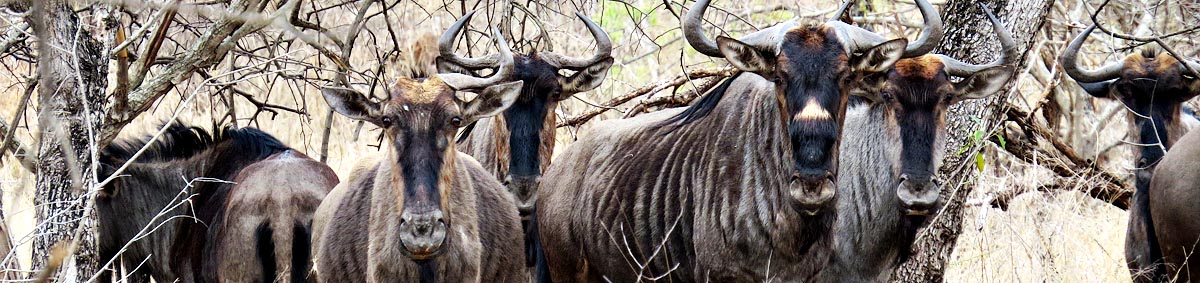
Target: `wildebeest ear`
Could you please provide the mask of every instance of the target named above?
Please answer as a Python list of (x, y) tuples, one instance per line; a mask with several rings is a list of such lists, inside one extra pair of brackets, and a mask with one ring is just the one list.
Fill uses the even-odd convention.
[(558, 96), (554, 98), (559, 101), (564, 100), (577, 93), (591, 90), (599, 86), (605, 79), (609, 70), (614, 63), (614, 59), (610, 57), (599, 61), (577, 72), (569, 77), (558, 76), (558, 79), (562, 89)]
[(1109, 81), (1095, 82), (1093, 83), (1077, 82), (1083, 90), (1093, 97), (1102, 98), (1108, 98), (1109, 96), (1112, 84), (1116, 80), (1107, 80)]
[(477, 97), (468, 102), (462, 103), (462, 113), (463, 125), (468, 124), (482, 118), (493, 116), (500, 113), (512, 105), (518, 97), (524, 82), (522, 80), (490, 86), (482, 90)]
[[(101, 189), (97, 195), (101, 199), (114, 197), (118, 194), (117, 186), (120, 180), (113, 180), (101, 188)], [(97, 176), (105, 180), (114, 174), (117, 168), (111, 163), (103, 161), (97, 167)]]
[(340, 87), (327, 86), (322, 88), (323, 97), (333, 110), (351, 119), (374, 122), (379, 111), (379, 107), (378, 103), (372, 102), (366, 97), (353, 89)]
[(1011, 67), (1005, 66), (996, 66), (979, 71), (958, 83), (955, 84), (955, 94), (952, 102), (973, 99), (985, 98), (999, 92), (1011, 77), (1013, 71)]
[(907, 45), (907, 39), (901, 38), (884, 42), (870, 48), (861, 55), (853, 58), (850, 65), (853, 71), (862, 72), (883, 72), (889, 70), (902, 56)]
[(716, 41), (720, 51), (730, 63), (739, 69), (748, 72), (752, 72), (769, 78), (771, 73), (775, 70), (776, 65), (773, 54), (766, 54), (753, 46), (729, 37), (719, 36)]

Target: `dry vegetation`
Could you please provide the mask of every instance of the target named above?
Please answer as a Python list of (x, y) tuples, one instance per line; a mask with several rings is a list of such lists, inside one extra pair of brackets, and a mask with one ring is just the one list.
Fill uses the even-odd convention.
[[(686, 71), (713, 69), (724, 65), (685, 47), (676, 15), (685, 10), (681, 2), (646, 0), (612, 1), (514, 1), (510, 12), (497, 3), (418, 0), (414, 1), (382, 1), (369, 7), (365, 26), (349, 59), (354, 87), (381, 95), (383, 87), (371, 87), (375, 79), (389, 80), (378, 72), (402, 73), (403, 68), (378, 68), (392, 57), (408, 58), (409, 46), (439, 33), (466, 9), (483, 8), (489, 17), (476, 17), (472, 28), (478, 30), (490, 21), (509, 19), (505, 33), (519, 50), (552, 47), (558, 53), (591, 54), (592, 42), (582, 25), (572, 15), (576, 10), (585, 13), (607, 30), (614, 41), (616, 64), (602, 87), (561, 104), (557, 115), (564, 121), (619, 96), (641, 89), (662, 90), (637, 97), (600, 115), (596, 119), (617, 118), (644, 102), (685, 92), (706, 82), (705, 78), (673, 87), (653, 87), (674, 80)], [(1128, 282), (1123, 253), (1126, 212), (1077, 192), (1037, 192), (1021, 194), (1004, 210), (988, 206), (991, 195), (1012, 190), (1030, 190), (1054, 180), (1054, 174), (1035, 164), (1015, 159), (994, 144), (985, 150), (987, 160), (954, 257), (950, 263), (947, 282)], [(206, 127), (219, 124), (259, 127), (312, 156), (321, 156), (323, 129), (330, 113), (317, 88), (333, 78), (336, 65), (287, 29), (275, 24), (242, 40), (237, 51), (215, 66), (176, 85), (169, 94), (122, 132), (122, 136), (142, 135), (155, 129), (181, 108), (179, 120)], [(1041, 110), (1051, 108), (1058, 111), (1037, 111), (1041, 121), (1050, 120), (1061, 137), (1083, 156), (1126, 178), (1130, 178), (1129, 147), (1119, 145), (1125, 135), (1124, 110), (1114, 103), (1092, 99), (1062, 74), (1054, 59), (1070, 38), (1091, 22), (1088, 17), (1101, 0), (1058, 1), (1036, 40), (1031, 66), (1021, 77), (1013, 104)], [(1133, 34), (1162, 34), (1200, 25), (1200, 6), (1188, 1), (1114, 0), (1100, 17), (1110, 28)], [(744, 1), (715, 1), (724, 11), (710, 13), (709, 20), (734, 36), (793, 17), (823, 21), (838, 4), (829, 0), (779, 4), (769, 0)], [(30, 234), (33, 229), (33, 175), (7, 154), (0, 172), (5, 218), (17, 248), (13, 253), (23, 269), (30, 267)], [(18, 120), (15, 140), (28, 148), (36, 145), (36, 98), (27, 109), (17, 109), (33, 70), (28, 53), (8, 51), (0, 60), (5, 66), (0, 72), (0, 118), (7, 122), (21, 110), (26, 118)], [(328, 164), (344, 177), (360, 157), (376, 153), (377, 131), (372, 127), (334, 116), (328, 143)], [(321, 25), (340, 38), (349, 32), (362, 3), (303, 1), (299, 17)], [(882, 33), (913, 35), (916, 30), (901, 28), (895, 23), (912, 24), (920, 19), (913, 6), (902, 1), (869, 1), (874, 7), (863, 20)], [(1082, 55), (1089, 67), (1121, 58), (1129, 52), (1130, 43), (1095, 34)], [(160, 57), (182, 52), (204, 26), (201, 14), (181, 10), (180, 20), (196, 24), (177, 26), (163, 45)], [(1194, 59), (1200, 52), (1195, 32), (1168, 39), (1175, 49)], [(560, 127), (558, 148), (568, 147), (579, 127)], [(157, 9), (131, 1), (130, 13), (142, 21)], [(23, 22), (18, 15), (0, 16), (0, 31)], [(468, 43), (484, 47), (480, 32), (472, 32)], [(1085, 182), (1068, 185), (1084, 191), (1091, 187)], [(324, 40), (313, 31), (304, 35)], [(192, 103), (181, 103), (195, 93)]]

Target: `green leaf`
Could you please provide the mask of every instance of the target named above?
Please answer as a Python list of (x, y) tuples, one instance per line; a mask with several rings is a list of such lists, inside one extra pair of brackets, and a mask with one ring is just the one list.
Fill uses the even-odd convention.
[(994, 136), (998, 139), (999, 144), (1001, 147), (1002, 148), (1006, 148), (1006, 141), (1003, 136), (998, 133)]
[(985, 159), (981, 151), (980, 153), (976, 153), (975, 157), (976, 161), (977, 168), (981, 173), (984, 169), (985, 165)]

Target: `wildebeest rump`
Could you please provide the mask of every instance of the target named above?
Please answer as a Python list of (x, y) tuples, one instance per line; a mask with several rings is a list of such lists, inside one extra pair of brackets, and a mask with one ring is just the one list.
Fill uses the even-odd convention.
[[(859, 74), (885, 71), (905, 53), (928, 49), (928, 41), (884, 40), (877, 35), (843, 23), (803, 26), (789, 21), (738, 39), (721, 37), (715, 42), (701, 34), (699, 25), (708, 1), (699, 1), (684, 20), (685, 37), (699, 52), (728, 59), (743, 72), (723, 83), (689, 108), (665, 110), (628, 119), (603, 121), (584, 134), (549, 167), (538, 200), (539, 228), (554, 281), (629, 282), (652, 279), (692, 282), (811, 281), (828, 262), (832, 247), (829, 230), (834, 218), (830, 202), (834, 194), (838, 140), (846, 99), (844, 87)], [(940, 20), (927, 16), (928, 32), (940, 31)]]
[(1148, 201), (1156, 235), (1163, 258), (1163, 273), (1171, 282), (1194, 282), (1190, 280), (1200, 278), (1200, 260), (1196, 260), (1196, 251), (1200, 244), (1200, 222), (1196, 217), (1200, 212), (1200, 206), (1195, 205), (1200, 201), (1200, 169), (1200, 131), (1193, 131), (1180, 139), (1177, 145), (1167, 152), (1154, 172), (1148, 195)]
[[(472, 156), (504, 183), (517, 202), (517, 208), (523, 218), (522, 223), (526, 232), (526, 263), (532, 266), (539, 257), (537, 235), (533, 211), (537, 189), (540, 185), (542, 174), (549, 164), (555, 146), (557, 116), (555, 110), (559, 102), (568, 99), (574, 94), (591, 90), (599, 86), (605, 79), (613, 61), (611, 55), (612, 43), (606, 32), (584, 15), (576, 13), (577, 17), (584, 23), (597, 43), (595, 54), (589, 58), (570, 58), (547, 50), (514, 55), (514, 70), (507, 80), (525, 82), (515, 103), (500, 115), (483, 119), (467, 127), (459, 141), (461, 151)], [(486, 68), (496, 68), (499, 61), (465, 58), (453, 52), (453, 43), (475, 13), (471, 12), (462, 17), (444, 33), (438, 45), (441, 52), (437, 62), (441, 72), (471, 72)], [(576, 72), (569, 76), (560, 75), (559, 70), (568, 70)], [(539, 274), (545, 275), (543, 267)]]
[[(839, 164), (841, 175), (838, 179), (837, 218), (834, 228), (835, 255), (832, 267), (822, 274), (826, 282), (889, 282), (893, 270), (906, 259), (918, 229), (935, 208), (940, 194), (940, 184), (934, 180), (934, 174), (941, 163), (945, 136), (944, 118), (948, 107), (962, 100), (982, 98), (995, 93), (1008, 81), (1021, 55), (1010, 34), (985, 6), (1002, 46), (1001, 56), (991, 63), (980, 65), (967, 64), (944, 55), (934, 54), (900, 60), (887, 72), (865, 77), (852, 93), (867, 98), (866, 104), (848, 107)], [(961, 83), (951, 83), (951, 76), (964, 78)]]
[[(148, 138), (118, 141), (107, 147), (100, 158), (104, 175), (111, 175), (115, 169), (131, 159), (137, 150), (148, 144), (147, 150), (100, 192), (97, 199), (101, 259), (106, 260), (119, 256), (126, 266), (132, 268), (147, 260), (133, 275), (136, 280), (147, 280), (151, 277), (160, 282), (217, 282), (223, 280), (246, 282), (304, 282), (303, 271), (308, 270), (308, 218), (327, 191), (337, 183), (337, 178), (329, 168), (290, 149), (268, 134), (253, 128), (225, 128), (213, 134), (198, 128), (173, 123), (157, 141), (151, 142)], [(283, 174), (308, 173), (310, 177), (274, 183), (274, 173)], [(254, 168), (270, 168), (273, 172), (260, 172)], [(192, 193), (190, 203), (179, 204)], [(239, 269), (223, 269), (224, 266), (239, 266)], [(271, 206), (267, 211), (254, 206)], [(215, 180), (193, 180), (202, 177)], [(150, 233), (142, 239), (140, 233)]]
[(1128, 116), (1130, 137), (1139, 145), (1133, 152), (1136, 183), (1135, 190), (1129, 209), (1130, 216), (1126, 240), (1126, 258), (1134, 281), (1149, 282), (1165, 276), (1156, 263), (1162, 254), (1157, 244), (1154, 223), (1150, 216), (1153, 209), (1147, 197), (1151, 176), (1161, 157), (1188, 131), (1181, 119), (1182, 103), (1200, 94), (1200, 81), (1183, 67), (1186, 63), (1193, 69), (1200, 69), (1200, 62), (1180, 62), (1168, 53), (1152, 47), (1144, 47), (1140, 53), (1129, 54), (1123, 61), (1110, 63), (1095, 70), (1082, 69), (1076, 60), (1080, 47), (1096, 27), (1092, 25), (1072, 40), (1059, 59), (1066, 73), (1075, 80), (1092, 96), (1119, 101), (1131, 112)]
[[(512, 56), (497, 29), (493, 28), (493, 38), (500, 50), (501, 63), (495, 74), (487, 78), (478, 78), (457, 74), (442, 74), (422, 82), (401, 78), (388, 91), (390, 96), (381, 102), (373, 102), (361, 94), (349, 89), (327, 87), (322, 92), (331, 107), (344, 116), (372, 123), (384, 129), (386, 151), (380, 156), (364, 161), (318, 210), (317, 220), (319, 232), (316, 273), (324, 282), (471, 282), (483, 279), (501, 282), (528, 281), (528, 273), (524, 267), (522, 234), (514, 202), (498, 181), (472, 158), (455, 150), (453, 136), (459, 128), (478, 119), (498, 114), (514, 102), (523, 82), (498, 83), (512, 71)], [(463, 102), (455, 95), (456, 90), (471, 90), (480, 92), (478, 98)]]

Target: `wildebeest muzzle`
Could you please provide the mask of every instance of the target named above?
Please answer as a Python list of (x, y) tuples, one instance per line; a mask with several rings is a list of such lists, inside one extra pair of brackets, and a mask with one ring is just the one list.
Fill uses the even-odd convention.
[(907, 215), (928, 215), (936, 205), (940, 195), (940, 184), (930, 176), (911, 176), (907, 174), (902, 174), (900, 178), (900, 183), (897, 189), (897, 194), (902, 204), (901, 208)]
[(817, 174), (796, 172), (791, 177), (789, 192), (794, 201), (795, 208), (809, 216), (812, 216), (817, 214), (828, 205), (835, 195), (836, 186), (832, 172), (826, 171)]
[(423, 260), (428, 259), (436, 255), (440, 250), (446, 240), (446, 235), (447, 225), (444, 220), (443, 213), (440, 209), (433, 209), (410, 212), (406, 210), (401, 216), (400, 233), (400, 241), (408, 255), (415, 260)]
[(504, 184), (512, 195), (517, 203), (517, 208), (519, 213), (523, 218), (531, 214), (536, 201), (536, 191), (540, 185), (541, 175), (523, 176), (510, 175), (504, 179)]

